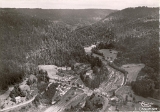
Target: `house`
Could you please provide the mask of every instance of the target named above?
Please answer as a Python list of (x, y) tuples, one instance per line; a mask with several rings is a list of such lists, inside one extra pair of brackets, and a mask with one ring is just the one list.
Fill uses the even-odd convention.
[(20, 103), (21, 101), (21, 97), (19, 96), (17, 97), (15, 97), (16, 103)]
[(86, 76), (89, 76), (90, 79), (93, 79), (92, 73), (93, 75), (93, 70), (89, 70), (86, 72)]

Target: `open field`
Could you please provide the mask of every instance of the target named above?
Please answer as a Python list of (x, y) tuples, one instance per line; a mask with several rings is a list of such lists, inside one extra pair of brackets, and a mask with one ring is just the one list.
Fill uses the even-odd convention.
[(128, 79), (126, 80), (129, 82), (136, 81), (137, 76), (141, 69), (145, 67), (145, 65), (143, 64), (125, 64), (127, 65), (123, 65), (121, 68), (125, 69), (128, 73), (127, 76)]
[(58, 71), (58, 67), (54, 65), (40, 65), (38, 66), (39, 70), (47, 71), (46, 72), (48, 73), (48, 77), (51, 79), (57, 79), (62, 78), (60, 76), (56, 75)]
[(112, 60), (116, 59), (117, 55), (118, 52), (116, 50), (110, 49), (103, 49), (99, 50), (100, 52), (101, 54), (102, 52), (105, 58), (105, 60), (109, 60), (108, 59)]
[(61, 79), (62, 77), (58, 75), (57, 76), (58, 70), (71, 70), (71, 67), (58, 67), (54, 65), (38, 65), (39, 70), (46, 71), (48, 75), (48, 76), (50, 79), (49, 83), (50, 82), (54, 81), (54, 79)]
[(1, 95), (0, 94), (0, 99), (1, 101), (4, 100), (9, 97), (10, 92), (13, 90), (13, 87), (10, 87), (6, 92)]

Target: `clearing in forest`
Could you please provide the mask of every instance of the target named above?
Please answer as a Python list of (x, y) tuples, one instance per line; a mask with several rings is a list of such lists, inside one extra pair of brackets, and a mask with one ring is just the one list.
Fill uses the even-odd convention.
[(128, 72), (127, 77), (127, 82), (137, 81), (136, 80), (137, 76), (141, 69), (145, 67), (145, 65), (143, 64), (125, 64), (127, 65), (123, 65), (122, 68), (126, 70)]
[(58, 69), (57, 70), (58, 67), (54, 65), (38, 65), (39, 70), (42, 70), (47, 72), (49, 78), (52, 79), (58, 79), (61, 77), (57, 75)]
[(112, 60), (116, 59), (118, 51), (111, 49), (103, 49), (99, 50), (101, 54), (102, 52), (105, 58), (105, 60), (110, 60), (114, 61)]

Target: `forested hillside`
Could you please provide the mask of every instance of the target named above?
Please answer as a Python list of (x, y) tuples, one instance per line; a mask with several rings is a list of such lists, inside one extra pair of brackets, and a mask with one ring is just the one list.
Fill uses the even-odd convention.
[(11, 9), (14, 11), (20, 14), (27, 15), (25, 16), (30, 16), (38, 18), (52, 21), (57, 22), (57, 21), (61, 22), (65, 22), (63, 23), (74, 26), (78, 26), (89, 25), (93, 23), (97, 22), (106, 16), (113, 12), (114, 12), (118, 10), (102, 9), (40, 9), (36, 8), (38, 9)]
[[(88, 63), (90, 59), (85, 55), (84, 46), (93, 44), (97, 42), (106, 42), (106, 45), (110, 44), (115, 49), (119, 51), (118, 56), (114, 63), (120, 66), (127, 63), (143, 63), (147, 66), (139, 73), (139, 77), (145, 75), (146, 80), (136, 80), (139, 82), (132, 82), (132, 88), (137, 95), (142, 95), (146, 92), (150, 93), (144, 96), (154, 96), (158, 97), (160, 87), (159, 68), (159, 57), (158, 52), (159, 43), (158, 38), (159, 28), (159, 17), (158, 8), (138, 7), (136, 8), (129, 8), (109, 14), (112, 10), (53, 10), (31, 9), (0, 9), (0, 66), (1, 64), (0, 73), (0, 84), (2, 89), (6, 89), (8, 85), (13, 84), (18, 81), (21, 81), (22, 77), (27, 74), (33, 73), (35, 67), (40, 64), (54, 64), (60, 66), (70, 65), (75, 62), (81, 62)], [(149, 84), (151, 81), (153, 86), (148, 86), (149, 88), (144, 89), (147, 80)], [(93, 19), (98, 17), (105, 18), (98, 22), (95, 22), (100, 19)], [(138, 92), (139, 88), (143, 91)], [(148, 90), (144, 92), (143, 90)]]
[[(157, 8), (139, 7), (135, 7), (137, 8), (127, 8), (123, 10), (119, 11), (118, 11), (109, 15), (100, 21), (95, 24), (77, 29), (77, 32), (79, 32), (84, 35), (88, 36), (103, 37), (104, 39), (109, 38), (108, 41), (103, 41), (103, 43), (107, 46), (103, 48), (107, 48), (108, 45), (117, 50), (120, 51), (117, 56), (119, 57), (113, 62), (120, 66), (124, 64), (131, 63), (143, 63), (146, 65), (144, 69), (139, 73), (137, 80), (139, 80), (141, 76), (145, 76), (146, 79), (141, 80), (137, 83), (138, 82), (133, 82), (132, 87), (133, 85), (133, 90), (138, 94), (144, 96), (148, 96), (158, 98), (160, 95), (160, 89), (159, 60), (159, 49), (158, 51), (159, 43), (159, 13), (159, 9)], [(147, 81), (148, 81), (148, 83), (152, 82), (153, 88), (149, 85), (146, 89), (144, 88)], [(106, 30), (109, 31), (110, 34), (107, 33)], [(137, 91), (142, 90), (141, 93)], [(108, 35), (112, 34), (112, 36)]]
[[(31, 11), (33, 9), (0, 9), (0, 48), (1, 48), (0, 55), (0, 63), (1, 67), (0, 72), (1, 73), (0, 77), (1, 81), (0, 80), (0, 85), (2, 89), (6, 89), (8, 85), (13, 84), (18, 81), (21, 81), (22, 77), (27, 74), (30, 74), (35, 71), (35, 67), (40, 64), (54, 64), (60, 66), (70, 65), (74, 62), (88, 62), (88, 59), (85, 54), (83, 46), (85, 45), (89, 45), (98, 39), (91, 37), (85, 37), (79, 33), (73, 31), (71, 26), (69, 27), (62, 21), (55, 22), (50, 19), (45, 19), (41, 17), (32, 16), (32, 14), (24, 14), (20, 11), (26, 10)], [(39, 9), (37, 14), (42, 15), (38, 13), (43, 10)], [(58, 17), (54, 19), (59, 19)], [(98, 38), (101, 40), (103, 38)], [(72, 20), (71, 18), (68, 20)], [(23, 11), (26, 12), (28, 11)], [(42, 13), (45, 14), (47, 13)], [(42, 16), (45, 17), (47, 16)]]
[[(121, 62), (119, 62), (120, 65), (124, 64), (127, 62), (141, 62), (141, 61), (146, 64), (151, 64), (148, 66), (152, 66), (154, 69), (158, 70), (157, 65), (159, 63), (151, 62), (153, 63), (149, 62), (153, 59), (158, 59), (158, 31), (158, 25), (159, 19), (158, 12), (158, 8), (138, 7), (136, 8), (129, 8), (119, 11), (116, 12), (109, 15), (105, 18), (95, 24), (85, 27), (80, 28), (75, 31), (79, 32), (85, 36), (94, 36), (98, 38), (100, 37), (105, 39), (108, 38), (112, 39), (112, 41), (108, 42), (114, 44), (117, 50), (122, 50), (120, 51), (124, 52), (119, 54), (119, 58), (125, 57), (123, 58), (125, 59), (120, 59)], [(135, 55), (130, 53), (134, 53), (138, 55)], [(148, 61), (145, 59), (147, 57)]]

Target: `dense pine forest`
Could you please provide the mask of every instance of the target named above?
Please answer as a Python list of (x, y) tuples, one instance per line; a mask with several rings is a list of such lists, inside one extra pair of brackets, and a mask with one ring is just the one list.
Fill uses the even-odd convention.
[[(159, 24), (158, 8), (139, 7), (135, 8), (129, 8), (122, 10), (118, 11), (108, 10), (95, 11), (90, 10), (72, 10), (68, 11), (60, 10), (45, 10), (43, 13), (42, 9), (0, 9), (0, 66), (1, 64), (0, 73), (0, 80), (1, 78), (0, 87), (2, 89), (6, 89), (8, 86), (21, 81), (24, 76), (29, 74), (34, 73), (37, 65), (42, 64), (54, 64), (58, 66), (71, 66), (75, 62), (90, 63), (91, 57), (89, 58), (85, 55), (84, 46), (90, 45), (98, 42), (107, 43), (99, 47), (102, 48), (111, 48), (115, 49), (119, 51), (118, 56), (114, 63), (120, 66), (127, 63), (143, 63), (146, 65), (144, 69), (142, 69), (138, 76), (137, 81), (131, 83), (132, 88), (136, 94), (147, 97), (148, 96), (158, 98), (160, 91), (159, 60), (159, 49), (158, 51), (159, 43), (159, 38), (158, 34), (159, 30)], [(145, 79), (141, 80), (139, 77), (145, 75)], [(144, 86), (148, 83), (152, 83), (148, 86)], [(88, 11), (93, 12), (88, 15)], [(102, 19), (94, 19), (99, 17)], [(143, 91), (137, 91), (141, 89)], [(147, 92), (149, 94), (143, 94)], [(79, 13), (75, 12), (79, 11)]]

